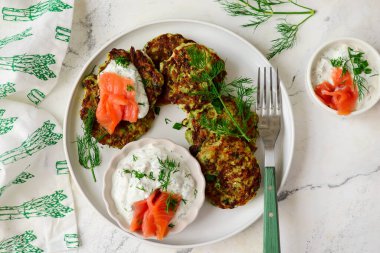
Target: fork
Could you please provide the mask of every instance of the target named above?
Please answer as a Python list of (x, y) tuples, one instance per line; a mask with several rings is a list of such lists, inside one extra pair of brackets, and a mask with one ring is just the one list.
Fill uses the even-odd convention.
[(264, 253), (280, 253), (280, 239), (278, 217), (277, 196), (275, 172), (275, 144), (281, 128), (281, 123), (282, 105), (281, 98), (280, 81), (277, 68), (276, 79), (276, 87), (273, 87), (273, 77), (272, 68), (269, 69), (269, 89), (267, 89), (267, 69), (265, 66), (264, 69), (263, 82), (261, 82), (261, 71), (259, 67), (258, 72), (257, 94), (256, 105), (256, 112), (259, 118), (258, 129), (265, 148), (265, 165), (264, 188)]

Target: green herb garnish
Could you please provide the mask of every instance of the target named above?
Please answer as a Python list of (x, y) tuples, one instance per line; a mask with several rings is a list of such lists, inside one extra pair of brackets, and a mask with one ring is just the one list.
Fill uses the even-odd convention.
[(126, 87), (127, 91), (133, 91), (136, 89), (131, 85), (127, 85), (127, 89)]
[(173, 159), (169, 159), (168, 155), (165, 160), (163, 160), (158, 157), (157, 158), (159, 162), (160, 166), (160, 171), (158, 177), (158, 181), (159, 181), (161, 185), (159, 186), (165, 191), (167, 191), (167, 187), (168, 187), (170, 183), (171, 175), (179, 171), (180, 164), (178, 161), (178, 163)]
[(166, 201), (166, 212), (169, 213), (169, 211), (175, 211), (176, 208), (178, 204), (178, 201), (172, 197), (172, 193), (170, 193)]
[[(308, 7), (299, 4), (293, 0), (254, 0), (250, 1), (246, 0), (217, 0), (230, 16), (245, 16), (250, 17), (250, 21), (242, 26), (245, 27), (251, 27), (255, 29), (269, 20), (272, 16), (295, 15), (306, 15), (306, 18), (302, 19), (299, 23), (293, 24), (288, 23), (285, 19), (281, 19), (280, 23), (277, 24), (276, 29), (280, 36), (281, 37), (272, 41), (272, 46), (268, 55), (269, 59), (282, 52), (287, 49), (292, 48), (295, 44), (297, 34), (299, 27), (315, 14), (316, 11)], [(291, 5), (294, 7), (300, 8), (300, 11), (284, 11), (274, 10), (275, 7), (286, 7), (283, 5)]]
[(177, 122), (177, 124), (176, 122), (173, 126), (173, 129), (179, 130), (184, 126), (182, 124)]
[(145, 106), (145, 103), (140, 103), (139, 101), (138, 105)]
[(197, 189), (194, 189), (194, 197), (196, 197), (198, 192)]
[(136, 186), (136, 188), (142, 191), (146, 192), (146, 189), (142, 186), (140, 187)]
[(159, 115), (160, 111), (160, 107), (156, 106), (155, 105), (154, 110), (155, 114), (158, 115)]
[(150, 172), (148, 176), (146, 173), (145, 173), (137, 171), (133, 169), (131, 170), (127, 169), (123, 169), (124, 173), (130, 174), (134, 176), (138, 179), (141, 179), (145, 177), (151, 180), (156, 180), (153, 174), (153, 172)]
[(172, 223), (169, 223), (168, 227), (173, 228), (176, 226)]
[(147, 177), (147, 175), (145, 173), (137, 171), (133, 169), (132, 170), (126, 169), (124, 169), (124, 173), (134, 175), (137, 179), (141, 179), (145, 177)]
[(122, 66), (126, 68), (129, 66), (129, 62), (125, 57), (119, 56), (115, 58), (115, 61), (117, 65)]
[(368, 75), (372, 73), (372, 69), (369, 67), (369, 63), (364, 57), (365, 53), (363, 52), (354, 50), (350, 47), (348, 47), (348, 58), (340, 57), (334, 59), (330, 59), (331, 66), (338, 68), (342, 68), (342, 75), (351, 69), (353, 75), (353, 79), (354, 83), (358, 89), (359, 97), (359, 101), (364, 97), (365, 93), (368, 93), (368, 89), (366, 86), (367, 80), (362, 75)]
[(77, 146), (78, 152), (79, 162), (85, 169), (90, 169), (93, 177), (94, 182), (96, 182), (96, 177), (93, 169), (101, 164), (101, 160), (99, 147), (97, 145), (97, 139), (93, 138), (91, 134), (94, 122), (95, 122), (95, 110), (89, 108), (86, 119), (84, 119), (84, 132), (83, 136), (77, 136)]
[(171, 119), (165, 118), (165, 124), (169, 124), (168, 123), (173, 121), (169, 120)]
[(133, 154), (132, 158), (134, 162), (138, 160), (138, 157), (137, 156)]
[[(218, 114), (225, 112), (228, 117), (225, 119), (221, 119), (209, 120), (203, 115), (200, 122), (201, 126), (214, 132), (219, 135), (228, 135), (236, 137), (243, 138), (249, 142), (252, 140), (247, 134), (252, 127), (249, 123), (253, 118), (255, 114), (251, 111), (251, 107), (254, 101), (254, 95), (256, 91), (252, 86), (246, 86), (253, 81), (249, 78), (238, 78), (229, 83), (222, 82), (220, 83), (216, 83), (212, 80), (224, 70), (224, 62), (220, 60), (214, 63), (209, 71), (204, 70), (204, 66), (210, 65), (211, 61), (205, 54), (195, 47), (190, 47), (187, 51), (191, 59), (189, 64), (202, 72), (196, 76), (192, 76), (192, 79), (197, 82), (203, 82), (207, 83), (209, 88), (193, 93), (193, 95), (200, 95), (206, 100), (210, 101)], [(226, 97), (233, 98), (237, 108), (237, 113), (234, 115), (227, 106), (225, 101)], [(236, 97), (231, 97), (231, 93), (236, 92)]]
[(187, 204), (187, 200), (182, 198), (181, 201), (186, 205)]

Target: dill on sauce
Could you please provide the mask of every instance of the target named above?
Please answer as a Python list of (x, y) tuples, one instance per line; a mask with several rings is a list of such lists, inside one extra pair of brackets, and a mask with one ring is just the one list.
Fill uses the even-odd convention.
[(169, 213), (169, 211), (175, 211), (176, 208), (178, 204), (178, 201), (174, 198), (172, 197), (173, 193), (169, 193), (169, 195), (167, 199), (166, 200), (166, 212)]
[(353, 79), (354, 83), (358, 89), (359, 96), (359, 100), (363, 99), (365, 93), (368, 93), (368, 89), (366, 85), (368, 81), (362, 76), (372, 74), (372, 70), (369, 66), (369, 62), (364, 58), (365, 53), (360, 51), (355, 50), (348, 46), (347, 52), (348, 54), (348, 58), (344, 57), (341, 57), (330, 59), (330, 62), (333, 67), (342, 68), (342, 75), (351, 70), (353, 75)]
[(91, 133), (95, 119), (95, 110), (89, 108), (87, 116), (84, 120), (84, 124), (83, 128), (84, 132), (83, 136), (77, 136), (77, 148), (78, 152), (79, 162), (85, 169), (90, 169), (93, 177), (94, 182), (96, 182), (96, 177), (93, 169), (101, 164), (101, 160), (99, 147), (97, 145), (97, 140), (92, 137)]
[(133, 170), (127, 169), (123, 169), (124, 173), (133, 175), (135, 177), (138, 179), (141, 179), (145, 177), (151, 180), (156, 180), (153, 174), (153, 172), (150, 172), (148, 176), (146, 173), (142, 172), (132, 169)]
[(122, 66), (126, 68), (128, 67), (130, 63), (127, 59), (127, 58), (120, 56), (119, 56), (115, 58), (115, 61), (117, 65)]
[(158, 176), (158, 180), (160, 184), (160, 187), (165, 191), (167, 191), (167, 189), (170, 183), (171, 175), (179, 171), (180, 163), (175, 161), (174, 159), (171, 159), (167, 156), (165, 160), (161, 159), (158, 156), (157, 158), (159, 162), (160, 166), (160, 171)]
[(133, 154), (132, 157), (132, 158), (134, 162), (138, 160), (138, 157), (137, 156)]

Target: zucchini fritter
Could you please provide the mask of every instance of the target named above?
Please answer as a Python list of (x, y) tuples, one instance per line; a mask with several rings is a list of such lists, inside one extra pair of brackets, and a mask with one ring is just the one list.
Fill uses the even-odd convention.
[(202, 171), (206, 180), (206, 196), (211, 203), (221, 208), (234, 208), (245, 204), (256, 195), (256, 193), (260, 186), (261, 176), (259, 167), (252, 150), (247, 142), (239, 138), (226, 136), (222, 136), (217, 140), (210, 139), (203, 143), (202, 147), (196, 156), (197, 159), (201, 165)]
[[(214, 65), (218, 62), (222, 62), (223, 69), (214, 79), (215, 83), (222, 81), (226, 74), (224, 67), (224, 61), (212, 50), (202, 45), (195, 43), (187, 43), (175, 48), (171, 57), (167, 60), (161, 63), (160, 70), (165, 77), (166, 93), (164, 95), (167, 100), (174, 104), (179, 104), (185, 111), (189, 112), (192, 110), (201, 108), (207, 101), (202, 98), (202, 96), (195, 94), (198, 92), (210, 89), (210, 83), (200, 81), (193, 77), (197, 77), (202, 76), (202, 73), (210, 74)], [(198, 60), (198, 65), (193, 63)]]
[[(92, 131), (92, 136), (97, 139), (99, 143), (108, 145), (114, 147), (121, 148), (128, 143), (137, 139), (149, 130), (155, 117), (153, 109), (158, 96), (161, 92), (163, 81), (163, 76), (155, 68), (149, 57), (145, 55), (142, 51), (131, 48), (130, 52), (120, 49), (112, 49), (109, 53), (106, 61), (103, 65), (99, 67), (99, 73), (103, 70), (111, 60), (120, 57), (122, 57), (134, 64), (138, 70), (143, 80), (146, 93), (150, 104), (149, 113), (143, 118), (138, 120), (134, 124), (126, 121), (121, 121), (116, 128), (113, 134), (111, 135), (95, 120)], [(99, 88), (97, 82), (97, 75), (91, 74), (83, 80), (83, 84), (85, 92), (80, 113), (81, 120), (84, 120), (87, 116), (89, 108), (96, 111), (99, 100)]]
[(144, 50), (149, 57), (151, 58), (155, 65), (158, 70), (160, 66), (160, 63), (169, 58), (172, 54), (174, 49), (184, 43), (194, 42), (193, 41), (185, 38), (180, 34), (174, 34), (166, 33), (168, 34), (163, 34), (156, 37), (151, 40), (145, 45)]
[[(261, 179), (260, 170), (254, 155), (256, 148), (255, 142), (257, 137), (257, 116), (254, 112), (247, 123), (253, 127), (246, 133), (253, 140), (249, 143), (240, 138), (223, 135), (219, 135), (207, 129), (203, 125), (202, 121), (224, 120), (228, 119), (226, 112), (218, 113), (212, 104), (208, 103), (200, 110), (190, 112), (188, 117), (184, 122), (187, 126), (186, 137), (187, 141), (191, 144), (190, 151), (197, 159), (199, 162), (206, 180), (206, 196), (211, 203), (221, 208), (233, 208), (237, 206), (243, 205), (255, 196), (256, 192), (259, 188)], [(232, 97), (224, 97), (224, 102), (231, 113), (237, 115), (237, 107)], [(234, 118), (240, 123), (239, 118)]]

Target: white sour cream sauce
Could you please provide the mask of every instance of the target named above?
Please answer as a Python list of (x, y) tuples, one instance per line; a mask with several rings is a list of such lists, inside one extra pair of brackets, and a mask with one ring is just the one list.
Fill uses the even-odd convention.
[[(171, 223), (176, 225), (179, 220), (186, 215), (197, 195), (194, 180), (191, 175), (190, 171), (182, 161), (182, 157), (167, 149), (165, 146), (157, 144), (149, 144), (141, 148), (133, 151), (120, 161), (114, 174), (112, 180), (112, 190), (111, 194), (119, 213), (130, 223), (133, 217), (133, 203), (140, 200), (146, 199), (155, 189), (160, 188), (160, 184), (158, 180), (158, 176), (161, 169), (160, 164), (157, 158), (164, 160), (168, 157), (180, 163), (179, 171), (171, 174), (171, 178), (167, 190), (169, 192), (173, 192), (181, 195), (186, 201), (185, 204), (182, 200)], [(140, 179), (136, 178), (133, 174), (124, 172), (125, 169), (137, 171), (149, 175), (152, 171), (155, 180), (144, 177)]]
[(124, 77), (134, 80), (134, 86), (136, 94), (136, 101), (138, 104), (139, 111), (138, 116), (139, 119), (144, 118), (147, 114), (149, 110), (149, 102), (147, 97), (142, 79), (137, 69), (134, 65), (133, 63), (129, 63), (128, 67), (126, 68), (122, 66), (117, 64), (114, 60), (111, 60), (104, 70), (100, 73), (100, 75), (105, 72), (112, 72)]
[(365, 53), (364, 58), (368, 60), (369, 66), (372, 70), (372, 73), (369, 75), (363, 75), (367, 81), (366, 86), (368, 88), (369, 92), (365, 94), (362, 100), (358, 100), (356, 107), (356, 111), (366, 107), (370, 102), (374, 96), (378, 93), (379, 85), (379, 76), (370, 76), (379, 73), (376, 67), (376, 61), (373, 55), (364, 48), (352, 43), (348, 44), (343, 43), (336, 44), (322, 52), (320, 58), (315, 65), (310, 77), (314, 87), (323, 82), (324, 81), (328, 81), (332, 83), (331, 75), (332, 71), (332, 66), (329, 60), (340, 57), (348, 58), (348, 47), (350, 47), (356, 51), (360, 51)]

